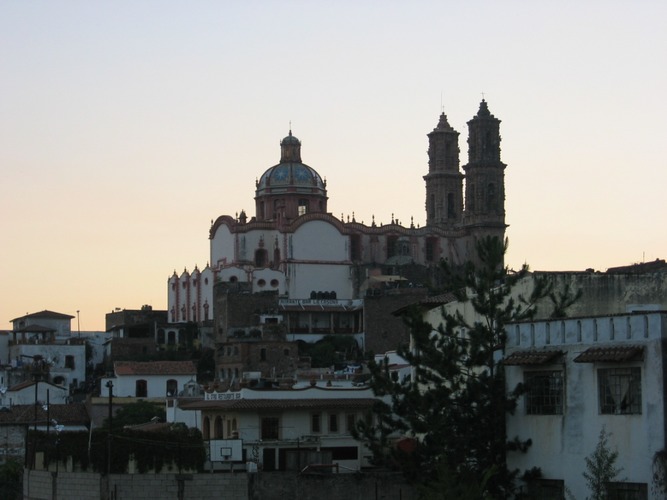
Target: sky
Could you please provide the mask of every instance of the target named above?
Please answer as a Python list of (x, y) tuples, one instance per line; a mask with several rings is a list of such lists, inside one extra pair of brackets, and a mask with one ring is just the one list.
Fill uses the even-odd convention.
[(527, 262), (533, 270), (568, 271), (611, 267), (667, 258), (667, 106), (667, 2), (598, 0), (549, 2), (509, 1), (220, 1), (0, 1), (0, 326), (10, 330), (12, 318), (47, 309), (75, 316), (72, 329), (104, 330), (104, 315), (116, 308), (138, 309), (145, 304), (166, 310), (168, 276), (208, 264), (210, 220), (243, 210), (254, 216), (255, 179), (280, 159), (279, 141), (291, 130), (302, 141), (302, 159), (327, 179), (330, 212), (365, 222), (387, 223), (395, 216), (403, 225), (423, 225), (428, 138), (442, 110), (460, 135), (461, 165), (467, 163), (467, 123), (477, 112), (482, 96), (501, 123), (509, 246), (506, 265), (516, 268)]

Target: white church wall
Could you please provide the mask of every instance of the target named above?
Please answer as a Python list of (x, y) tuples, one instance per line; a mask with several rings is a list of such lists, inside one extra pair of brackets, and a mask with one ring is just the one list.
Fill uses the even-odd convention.
[(297, 229), (291, 238), (290, 253), (290, 257), (296, 260), (327, 261), (334, 261), (338, 262), (349, 261), (349, 252), (347, 246), (348, 238), (340, 233), (337, 228), (327, 221), (320, 221), (316, 220), (305, 223)]
[(332, 264), (296, 263), (290, 263), (288, 272), (289, 282), (289, 297), (294, 299), (303, 298), (309, 298), (312, 291), (325, 291), (329, 292), (334, 291), (337, 299), (353, 299), (353, 285), (350, 275), (349, 266)]
[(213, 237), (210, 241), (210, 250), (211, 260), (210, 265), (215, 267), (223, 263), (232, 263), (235, 259), (235, 247), (234, 249), (235, 240), (234, 236), (230, 233), (229, 228), (223, 224), (218, 226)]

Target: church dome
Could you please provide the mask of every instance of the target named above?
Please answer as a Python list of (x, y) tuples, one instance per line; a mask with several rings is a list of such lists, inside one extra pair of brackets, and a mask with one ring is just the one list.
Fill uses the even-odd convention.
[(320, 175), (312, 168), (302, 163), (293, 163), (281, 163), (266, 170), (259, 180), (257, 186), (258, 192), (266, 188), (284, 188), (288, 187), (325, 189), (324, 183)]
[(279, 163), (267, 169), (258, 180), (256, 186), (256, 213), (257, 220), (271, 220), (282, 214), (287, 221), (309, 212), (326, 212), (326, 184), (316, 170), (302, 162), (300, 152), (301, 142), (290, 132), (280, 143), (281, 149), (281, 157)]
[(301, 160), (300, 150), (301, 144), (299, 139), (292, 135), (291, 129), (288, 135), (281, 142), (281, 154), (280, 163), (269, 168), (264, 173), (260, 178), (257, 184), (257, 194), (259, 197), (261, 191), (267, 188), (285, 188), (290, 187), (325, 190), (325, 185), (320, 175), (312, 168), (305, 164)]

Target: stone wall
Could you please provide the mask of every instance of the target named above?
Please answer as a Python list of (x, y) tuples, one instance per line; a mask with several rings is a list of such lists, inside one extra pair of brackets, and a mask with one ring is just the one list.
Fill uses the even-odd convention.
[(415, 500), (417, 496), (414, 489), (405, 484), (400, 475), (376, 473), (352, 474), (313, 475), (280, 472), (270, 473), (265, 472), (249, 475), (244, 473), (234, 474), (134, 474), (104, 476), (94, 473), (78, 473), (60, 472), (56, 475), (48, 471), (25, 470), (23, 480), (24, 500), (64, 499), (69, 500), (142, 500), (149, 498), (160, 499), (217, 500), (221, 499), (236, 500), (283, 500), (288, 499), (311, 500)]
[(331, 475), (283, 473), (279, 472), (271, 473), (264, 472), (250, 479), (250, 495), (249, 500), (282, 500), (286, 499), (313, 500), (371, 500), (375, 499), (392, 500), (413, 500), (417, 498), (417, 492), (411, 487), (407, 485), (399, 474), (381, 473), (335, 474)]
[(56, 477), (54, 472), (45, 471), (25, 470), (23, 480), (24, 500), (60, 499), (73, 500), (143, 500), (149, 498), (159, 499), (163, 498), (197, 500), (221, 499), (246, 500), (248, 496), (248, 477), (244, 474), (212, 474), (208, 473), (196, 474), (113, 474), (108, 477), (94, 473), (77, 473), (59, 472)]

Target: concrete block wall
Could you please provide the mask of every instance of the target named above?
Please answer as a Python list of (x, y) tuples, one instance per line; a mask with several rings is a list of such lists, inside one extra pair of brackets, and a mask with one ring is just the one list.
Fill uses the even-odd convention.
[[(244, 474), (212, 474), (208, 473), (196, 474), (113, 474), (108, 478), (96, 473), (78, 473), (58, 472), (56, 484), (54, 485), (54, 475), (47, 471), (24, 470), (23, 483), (24, 500), (45, 500), (49, 499), (64, 500), (144, 500), (148, 498), (160, 499), (165, 498), (173, 499), (184, 498), (190, 500), (212, 500), (217, 499), (244, 500), (248, 499), (248, 477)], [(54, 498), (54, 486), (57, 493)]]

